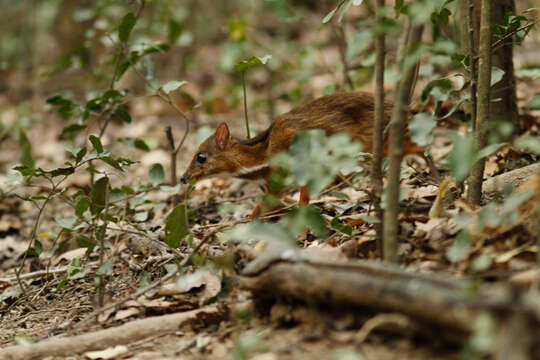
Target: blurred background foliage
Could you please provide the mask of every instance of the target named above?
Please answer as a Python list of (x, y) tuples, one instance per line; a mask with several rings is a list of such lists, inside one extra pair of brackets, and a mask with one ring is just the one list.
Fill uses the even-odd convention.
[[(153, 44), (168, 44), (170, 48), (142, 58), (138, 65), (141, 72), (157, 85), (176, 79), (187, 80), (189, 84), (178, 101), (186, 108), (200, 102), (206, 114), (225, 113), (240, 106), (242, 100), (241, 73), (234, 69), (237, 63), (251, 56), (272, 55), (271, 61), (249, 72), (247, 82), (251, 93), (250, 110), (262, 110), (266, 119), (274, 117), (281, 109), (276, 110), (276, 102), (282, 99), (292, 106), (321, 95), (341, 90), (372, 90), (374, 58), (374, 32), (380, 30), (387, 32), (387, 88), (391, 91), (398, 76), (394, 63), (398, 57), (405, 18), (395, 16), (393, 1), (388, 2), (389, 16), (385, 23), (375, 28), (374, 1), (348, 1), (332, 19), (325, 18), (341, 2), (330, 0), (311, 1), (307, 0), (190, 0), (184, 1), (146, 0), (131, 36), (128, 51), (140, 50)], [(107, 89), (113, 73), (119, 46), (116, 29), (127, 11), (136, 12), (140, 2), (123, 0), (24, 0), (18, 1), (0, 0), (6, 21), (0, 22), (0, 95), (4, 95), (3, 103), (20, 104), (36, 96), (42, 99), (60, 93), (76, 101), (90, 100), (93, 93)], [(427, 0), (412, 4), (416, 20), (433, 24), (427, 34), (429, 47), (423, 56), (430, 56), (420, 67), (420, 78), (428, 81), (446, 75), (459, 66), (455, 60), (459, 50), (459, 27), (456, 23), (456, 1)], [(145, 83), (128, 70), (116, 88), (129, 89), (131, 97), (145, 94)], [(525, 76), (538, 78), (538, 62), (524, 60), (517, 63)], [(534, 6), (534, 1), (520, 0), (516, 2), (517, 14)], [(533, 45), (538, 43), (538, 33), (531, 37)], [(450, 10), (436, 12), (444, 7)], [(349, 6), (356, 3), (362, 6)]]

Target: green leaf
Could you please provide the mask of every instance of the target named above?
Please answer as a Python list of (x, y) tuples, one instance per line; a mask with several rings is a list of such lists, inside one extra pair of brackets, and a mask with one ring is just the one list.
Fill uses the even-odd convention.
[(351, 234), (352, 236), (352, 227), (349, 225), (345, 224), (340, 221), (338, 217), (334, 217), (329, 225), (334, 229), (350, 236)]
[(518, 148), (524, 149), (528, 151), (530, 151), (538, 155), (540, 155), (540, 136), (535, 136), (530, 135), (522, 137), (521, 137), (515, 140), (514, 143)]
[(161, 185), (160, 187), (160, 190), (171, 194), (177, 194), (180, 190), (181, 184), (178, 184), (174, 186), (165, 185)]
[(504, 76), (505, 72), (505, 71), (497, 67), (493, 66), (492, 68), (491, 75), (491, 79), (490, 86), (492, 86), (496, 84), (501, 81)]
[(134, 143), (135, 148), (148, 152), (150, 151), (150, 148), (143, 139), (137, 138), (135, 139), (133, 145)]
[(149, 215), (148, 211), (144, 211), (142, 212), (137, 212), (134, 216), (135, 221), (140, 222), (146, 221), (147, 220)]
[(99, 138), (93, 135), (89, 135), (89, 140), (92, 144), (96, 152), (99, 154), (103, 153), (104, 150), (100, 140)]
[(248, 26), (248, 22), (245, 16), (244, 16), (239, 19), (233, 19), (229, 20), (228, 24), (229, 36), (231, 40), (238, 43), (246, 40), (246, 31)]
[(180, 245), (180, 241), (185, 238), (185, 237), (189, 232), (187, 220), (186, 211), (184, 204), (179, 204), (172, 211), (167, 218), (165, 228), (165, 241), (171, 248), (176, 248)]
[(494, 144), (491, 144), (487, 146), (478, 152), (475, 157), (475, 161), (477, 161), (483, 158), (491, 155), (496, 152), (501, 148), (506, 145), (508, 144), (506, 143), (498, 143)]
[(81, 150), (77, 152), (76, 157), (76, 163), (80, 163), (86, 154), (87, 153), (87, 149), (85, 145), (84, 147), (80, 149)]
[(344, 4), (345, 0), (341, 0), (338, 5), (323, 18), (322, 23), (325, 24), (329, 22), (335, 14), (341, 7)]
[(168, 26), (168, 40), (170, 44), (175, 43), (181, 35), (183, 31), (183, 24), (171, 18), (169, 21)]
[(528, 189), (529, 190), (514, 193), (507, 197), (503, 203), (501, 210), (501, 215), (505, 215), (516, 210), (520, 205), (531, 198), (534, 194), (534, 190)]
[(13, 168), (13, 169), (21, 173), (22, 176), (39, 176), (43, 175), (44, 171), (40, 168), (36, 169), (37, 168), (29, 168), (25, 166), (17, 166)]
[(421, 147), (425, 147), (429, 145), (433, 142), (433, 130), (436, 126), (437, 122), (432, 114), (425, 112), (414, 115), (411, 119), (408, 124), (409, 131), (413, 140)]
[[(289, 171), (296, 184), (302, 186), (307, 186), (310, 194), (316, 195), (326, 186), (331, 183), (336, 175), (340, 173), (347, 174), (359, 169), (356, 157), (361, 149), (361, 145), (357, 143), (351, 143), (349, 135), (341, 133), (326, 137), (324, 131), (318, 129), (314, 130), (302, 131), (296, 134), (288, 153), (283, 153), (271, 159), (271, 164), (276, 168), (281, 168)], [(287, 184), (288, 180), (282, 175), (281, 183)], [(274, 175), (271, 181), (278, 182)]]
[(468, 231), (462, 230), (457, 236), (455, 241), (448, 251), (446, 255), (449, 261), (453, 262), (453, 263), (461, 261), (467, 259), (472, 249), (472, 245)]
[(215, 130), (211, 127), (207, 125), (206, 125), (199, 127), (196, 132), (196, 136), (197, 142), (199, 145), (212, 135), (214, 134)]
[(471, 270), (476, 272), (480, 272), (488, 270), (490, 268), (493, 261), (492, 256), (487, 254), (481, 254), (473, 259), (471, 263)]
[(35, 255), (39, 257), (42, 253), (43, 251), (43, 247), (42, 243), (38, 240), (36, 238), (34, 245), (35, 246), (31, 249), (35, 254)]
[(448, 91), (452, 89), (452, 82), (447, 78), (441, 78), (429, 82), (424, 88), (422, 92), (421, 97), (422, 101), (426, 101), (430, 94), (438, 101), (443, 101), (447, 99), (448, 95)]
[(175, 80), (171, 81), (170, 81), (162, 86), (162, 90), (167, 94), (168, 94), (173, 91), (174, 91), (188, 83), (188, 82), (184, 80), (180, 81)]
[(224, 232), (223, 236), (228, 239), (238, 242), (253, 241), (270, 241), (268, 242), (276, 241), (288, 244), (292, 246), (295, 241), (295, 237), (286, 229), (278, 224), (263, 223), (259, 221), (254, 221), (250, 223), (238, 225)]
[(351, 5), (358, 6), (360, 6), (363, 2), (363, 0), (347, 0), (347, 3), (343, 8), (338, 19), (338, 23), (341, 23), (343, 18), (347, 12)]
[(78, 220), (76, 216), (68, 216), (70, 217), (62, 218), (55, 218), (56, 223), (63, 227), (62, 228), (70, 230), (73, 230), (76, 222)]
[(78, 105), (74, 103), (70, 100), (59, 95), (58, 95), (48, 98), (46, 102), (51, 105), (56, 106), (58, 109), (59, 114), (65, 119), (66, 119), (70, 118), (73, 114), (74, 110), (76, 109)]
[(113, 271), (113, 265), (111, 260), (107, 260), (97, 269), (95, 274), (99, 276), (107, 275), (111, 275)]
[(127, 110), (126, 106), (123, 104), (121, 104), (117, 106), (114, 112), (114, 114), (121, 118), (125, 123), (131, 123), (132, 119), (131, 116)]
[(62, 130), (61, 136), (70, 139), (74, 139), (74, 138), (80, 131), (84, 130), (88, 126), (81, 124), (77, 124), (76, 123), (65, 126)]
[(272, 55), (268, 54), (261, 57), (255, 56), (253, 56), (246, 60), (244, 60), (240, 62), (235, 65), (235, 70), (240, 72), (244, 72), (249, 69), (260, 65), (265, 65), (272, 57)]
[(304, 229), (309, 229), (315, 235), (318, 237), (324, 237), (328, 232), (326, 223), (319, 209), (313, 206), (300, 206), (300, 207), (293, 209), (283, 220), (280, 224), (282, 226), (296, 238)]
[(66, 144), (65, 143), (64, 148), (65, 150), (70, 153), (74, 156), (81, 150), (81, 148), (73, 146)]
[(78, 201), (76, 205), (75, 213), (77, 217), (79, 217), (83, 215), (85, 211), (89, 209), (91, 202), (90, 198), (86, 196), (82, 196)]
[(118, 161), (110, 156), (104, 156), (100, 157), (97, 157), (101, 160), (111, 166), (118, 170), (123, 171), (125, 171), (124, 170)]
[(118, 31), (119, 40), (124, 43), (126, 43), (129, 38), (131, 32), (137, 21), (137, 20), (135, 16), (132, 12), (130, 12), (124, 16), (120, 24)]
[(218, 209), (218, 214), (224, 215), (225, 214), (233, 214), (237, 212), (241, 212), (245, 210), (245, 209), (244, 205), (240, 204), (236, 204), (231, 202), (227, 202), (219, 204)]
[(108, 194), (109, 183), (109, 179), (105, 176), (97, 180), (94, 184), (91, 191), (91, 204), (90, 209), (92, 214), (95, 215), (99, 214), (105, 207)]
[(450, 137), (453, 141), (454, 145), (448, 159), (448, 165), (453, 176), (459, 181), (465, 180), (475, 162), (476, 154), (476, 148), (472, 134), (468, 133), (464, 137), (457, 134), (450, 134)]
[(149, 179), (152, 185), (156, 186), (162, 183), (164, 179), (165, 175), (164, 170), (161, 164), (157, 163), (152, 165), (151, 169), (149, 171)]
[(19, 135), (19, 143), (20, 153), (19, 160), (22, 165), (28, 168), (34, 168), (35, 164), (34, 158), (32, 156), (32, 146), (24, 130), (20, 128)]
[(14, 341), (16, 345), (24, 345), (26, 346), (34, 344), (38, 342), (34, 337), (24, 334), (20, 333), (16, 335), (15, 334)]
[(60, 176), (65, 176), (73, 174), (75, 170), (73, 167), (67, 167), (63, 168), (57, 168), (46, 172), (49, 174), (53, 177)]
[(149, 272), (145, 271), (142, 271), (138, 283), (140, 289), (144, 288), (150, 285), (151, 283), (151, 279), (152, 279)]
[(76, 238), (76, 241), (79, 247), (83, 248), (87, 248), (89, 252), (91, 252), (97, 244), (96, 243), (96, 242), (87, 237), (87, 236), (79, 234)]
[[(540, 109), (540, 93), (537, 93), (532, 97), (527, 106), (531, 109), (537, 110)], [(540, 70), (539, 68), (539, 72), (540, 74)], [(539, 77), (540, 79), (540, 76)]]

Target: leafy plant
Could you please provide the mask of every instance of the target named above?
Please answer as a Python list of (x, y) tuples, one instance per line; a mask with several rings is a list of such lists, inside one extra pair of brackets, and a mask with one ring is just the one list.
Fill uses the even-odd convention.
[(309, 193), (315, 195), (332, 182), (339, 173), (348, 174), (354, 171), (360, 171), (357, 157), (361, 149), (361, 144), (351, 143), (349, 134), (339, 133), (326, 138), (324, 131), (317, 129), (304, 131), (297, 133), (288, 152), (279, 154), (271, 160), (271, 164), (278, 170), (272, 175), (270, 185), (273, 190), (280, 190), (293, 184), (300, 186), (307, 186)]

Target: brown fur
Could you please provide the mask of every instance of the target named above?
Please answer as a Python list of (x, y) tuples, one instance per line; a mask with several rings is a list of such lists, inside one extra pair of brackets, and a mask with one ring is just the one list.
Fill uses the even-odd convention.
[[(274, 121), (269, 128), (254, 138), (245, 140), (239, 140), (229, 135), (228, 140), (224, 146), (224, 150), (220, 150), (217, 144), (216, 134), (211, 136), (201, 144), (182, 179), (185, 182), (194, 177), (200, 179), (223, 173), (234, 174), (244, 168), (249, 168), (267, 163), (270, 157), (280, 152), (288, 150), (297, 131), (312, 129), (322, 129), (329, 135), (340, 133), (348, 133), (354, 142), (361, 142), (363, 146), (363, 151), (371, 152), (372, 146), (374, 107), (374, 99), (372, 94), (363, 92), (352, 92), (348, 93), (337, 93), (319, 98), (279, 116)], [(238, 177), (252, 179), (267, 179), (271, 169), (258, 169), (252, 174), (243, 175)], [(391, 116), (392, 104), (389, 100), (385, 105), (385, 121), (388, 122)], [(205, 163), (201, 164), (197, 162), (197, 154), (202, 152), (208, 156)]]

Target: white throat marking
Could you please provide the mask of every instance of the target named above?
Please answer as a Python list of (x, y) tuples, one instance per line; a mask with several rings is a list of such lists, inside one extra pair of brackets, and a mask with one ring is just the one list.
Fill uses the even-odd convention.
[(246, 175), (253, 173), (266, 168), (269, 166), (268, 163), (262, 163), (264, 164), (253, 166), (254, 167), (243, 168), (233, 174), (233, 176)]

